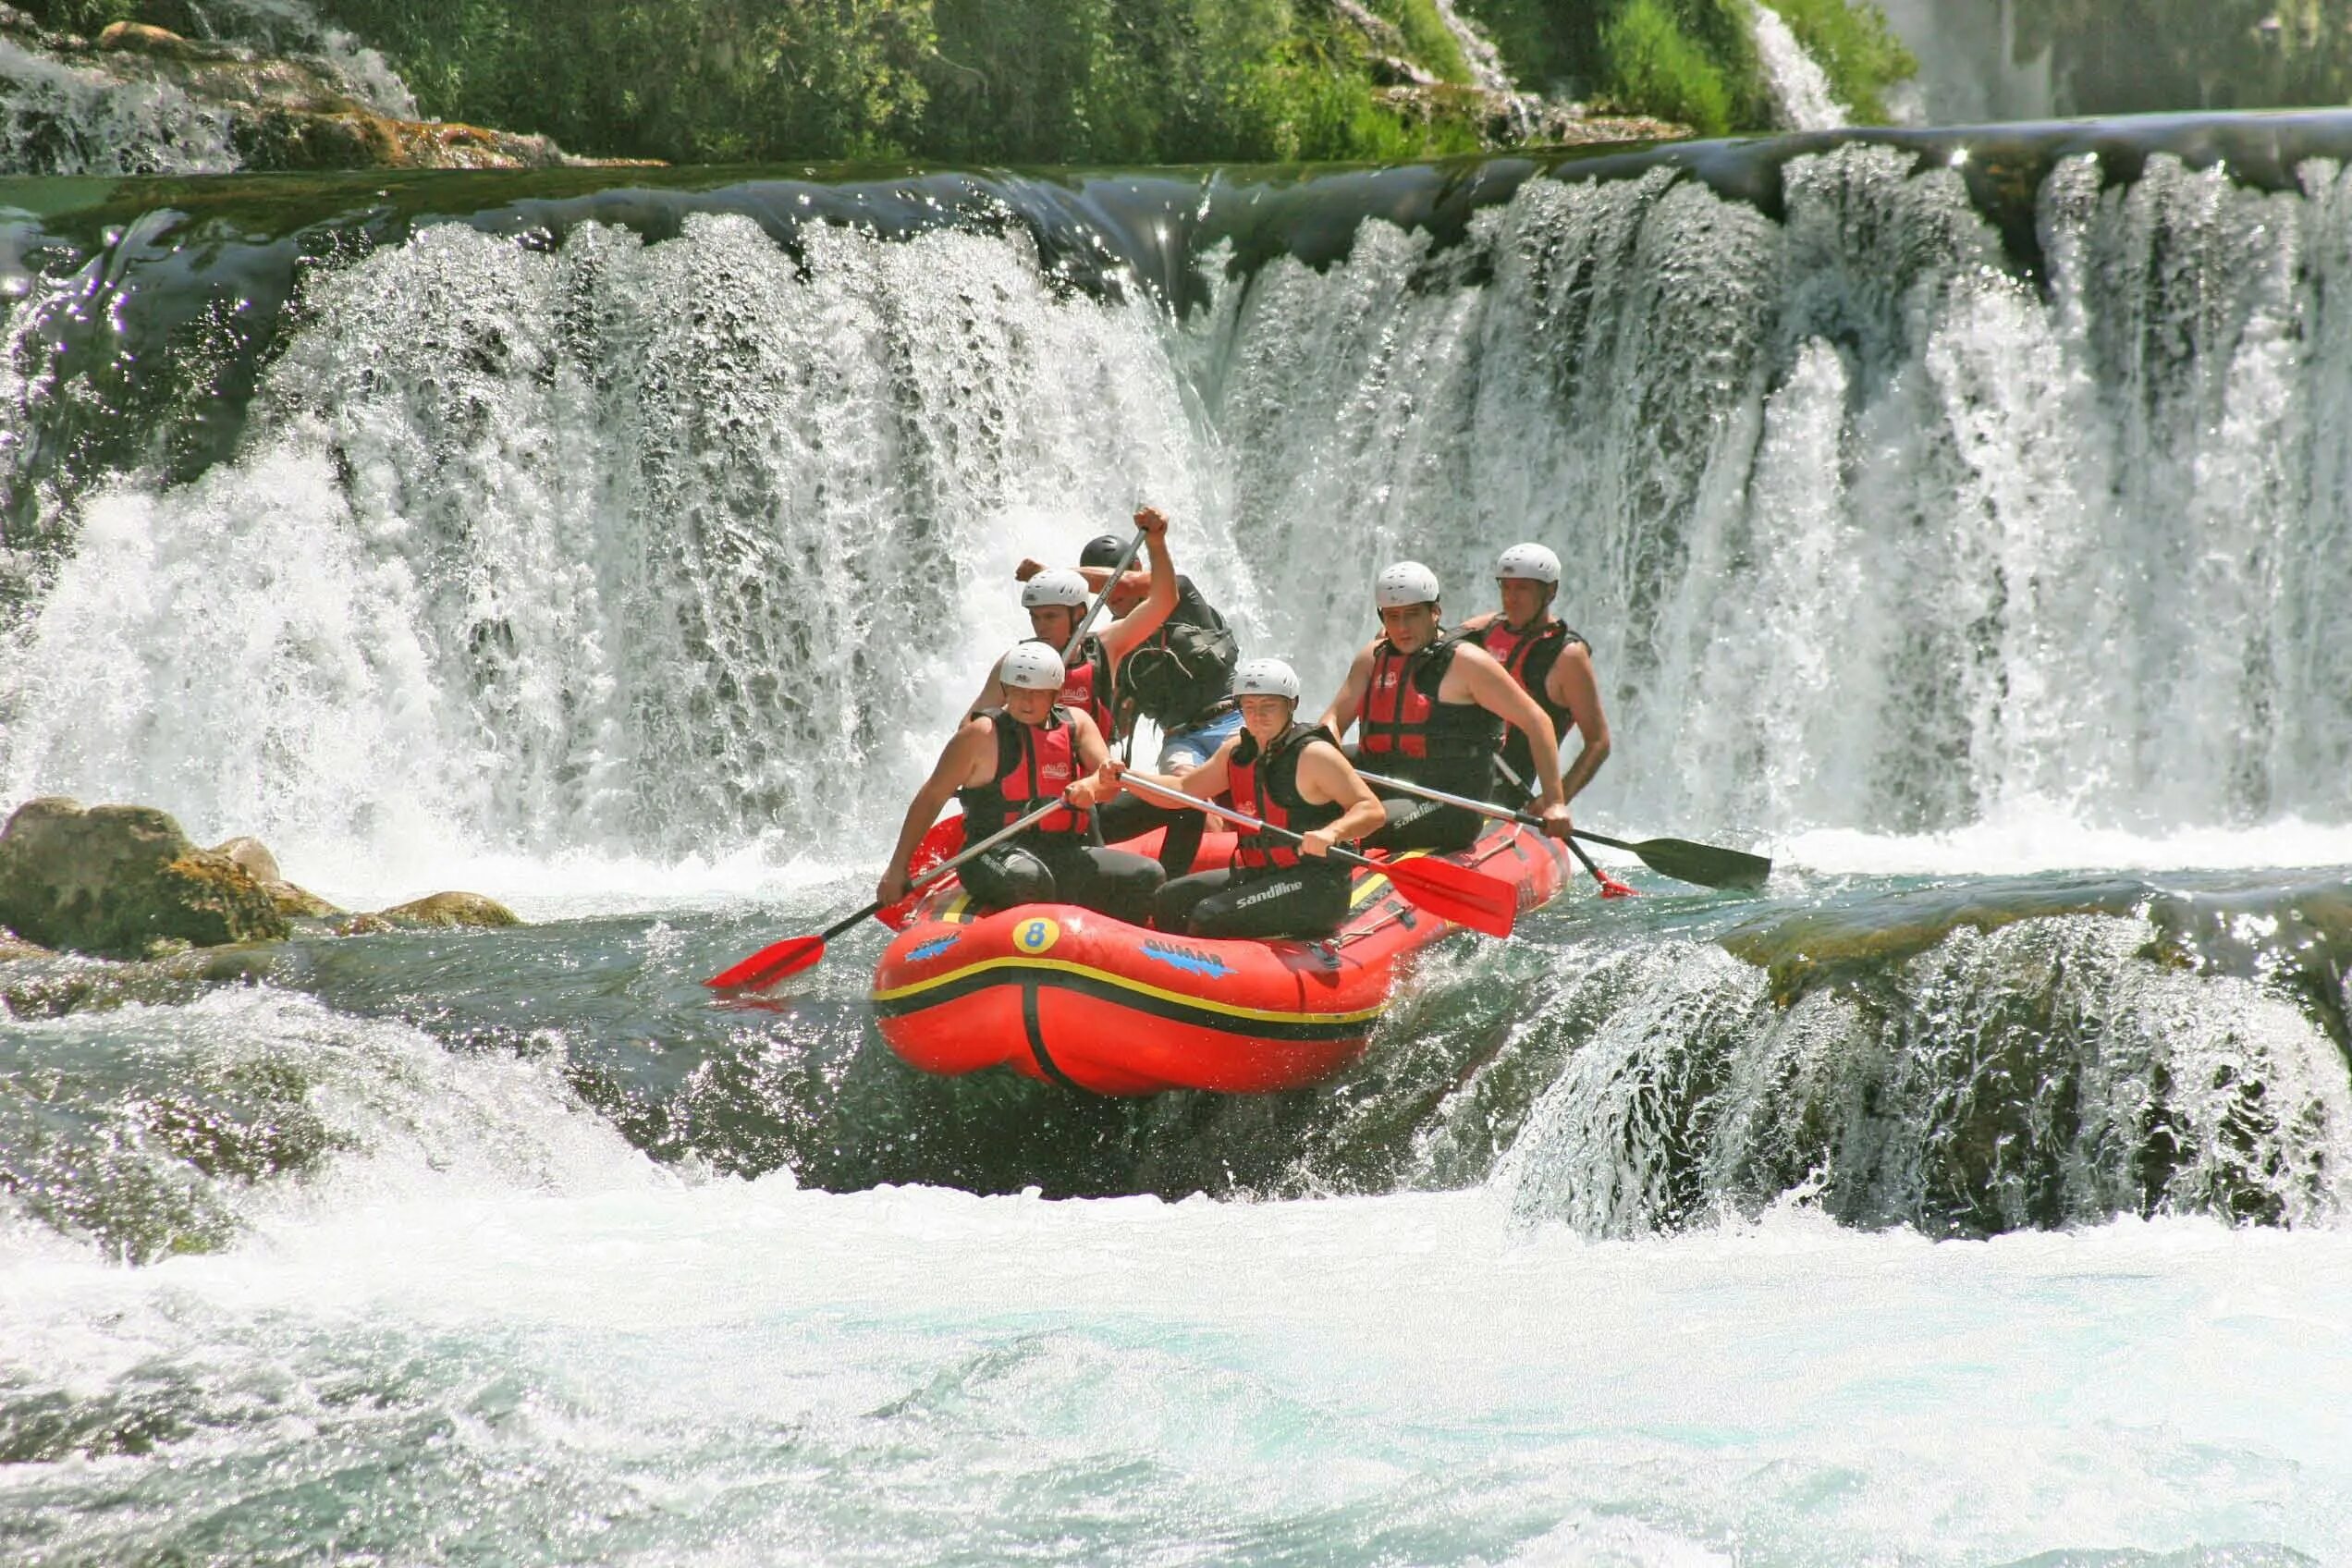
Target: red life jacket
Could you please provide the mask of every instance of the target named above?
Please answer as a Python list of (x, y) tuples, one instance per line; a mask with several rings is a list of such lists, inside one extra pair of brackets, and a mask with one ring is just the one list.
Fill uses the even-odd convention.
[[(981, 716), (991, 719), (998, 745), (997, 774), (989, 784), (962, 788), (956, 792), (964, 811), (967, 837), (973, 843), (1008, 825), (1038, 802), (1060, 796), (1079, 774), (1071, 712), (1057, 704), (1043, 725), (1024, 725), (1003, 708), (985, 710)], [(1075, 834), (1088, 831), (1088, 813), (1067, 807), (1049, 815), (1027, 830), (1031, 833)]]
[(1362, 754), (1383, 763), (1397, 757), (1465, 762), (1489, 756), (1501, 742), (1503, 721), (1481, 705), (1439, 703), (1438, 693), (1464, 639), (1450, 634), (1411, 655), (1400, 655), (1384, 635), (1376, 644), (1374, 665), (1358, 720)]
[(1065, 680), (1057, 699), (1058, 705), (1087, 713), (1093, 718), (1107, 745), (1117, 736), (1113, 704), (1113, 679), (1106, 651), (1099, 638), (1089, 636), (1083, 644), (1076, 662), (1066, 667)]
[[(1476, 634), (1482, 646), (1507, 668), (1552, 721), (1556, 737), (1563, 741), (1574, 721), (1569, 711), (1548, 696), (1548, 679), (1561, 655), (1571, 643), (1590, 646), (1582, 636), (1555, 617), (1528, 633), (1516, 631), (1499, 615)], [(1506, 767), (1531, 789), (1536, 788), (1531, 747), (1525, 736), (1514, 728), (1508, 732), (1501, 755)]]
[[(1236, 810), (1299, 834), (1329, 825), (1346, 813), (1338, 802), (1308, 802), (1299, 791), (1295, 773), (1305, 746), (1317, 740), (1329, 741), (1329, 733), (1319, 725), (1293, 724), (1261, 754), (1255, 738), (1245, 730), (1228, 763), (1229, 789)], [(1234, 870), (1298, 866), (1304, 858), (1295, 845), (1268, 834), (1250, 832), (1238, 841), (1232, 863)]]

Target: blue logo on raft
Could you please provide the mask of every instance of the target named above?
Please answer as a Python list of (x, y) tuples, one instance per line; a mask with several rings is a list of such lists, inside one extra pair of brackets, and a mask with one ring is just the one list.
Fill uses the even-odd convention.
[(1141, 949), (1143, 955), (1167, 964), (1181, 971), (1211, 979), (1220, 979), (1234, 972), (1218, 955), (1196, 949), (1181, 947), (1158, 941), (1145, 941)]
[(920, 944), (908, 952), (908, 962), (922, 962), (937, 956), (960, 940), (961, 933), (932, 939)]

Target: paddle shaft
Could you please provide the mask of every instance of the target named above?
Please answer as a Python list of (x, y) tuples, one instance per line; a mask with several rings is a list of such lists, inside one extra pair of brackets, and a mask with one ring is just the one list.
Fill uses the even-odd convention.
[[(1455, 794), (1426, 786), (1359, 769), (1359, 775), (1366, 783), (1464, 809), (1501, 820), (1513, 821), (1542, 831), (1547, 827), (1544, 819), (1534, 814)], [(1616, 841), (1584, 833), (1580, 829), (1573, 831), (1571, 846), (1589, 868), (1592, 864), (1573, 842), (1573, 837), (1591, 837), (1618, 848)]]
[[(1282, 827), (1277, 827), (1230, 807), (1149, 782), (1131, 771), (1121, 775), (1122, 784), (1173, 803), (1210, 813), (1258, 832), (1273, 835), (1294, 844), (1302, 843), (1305, 835)], [(1333, 846), (1327, 852), (1330, 859), (1383, 872), (1390, 868), (1358, 853)]]
[(1113, 590), (1130, 569), (1147, 538), (1144, 530), (1138, 529), (1133, 538), (1084, 616), (1076, 624), (1062, 652), (1065, 666), (1075, 656), (1091, 625), (1103, 607)]
[[(906, 896), (910, 896), (981, 854), (1008, 840), (1054, 811), (1064, 808), (1066, 803), (1059, 796), (1044, 802), (1003, 828), (910, 880)], [(825, 930), (820, 939), (829, 940), (886, 907), (879, 900)]]

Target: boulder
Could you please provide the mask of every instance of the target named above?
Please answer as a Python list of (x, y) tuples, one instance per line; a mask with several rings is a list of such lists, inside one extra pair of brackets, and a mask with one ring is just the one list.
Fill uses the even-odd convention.
[(40, 945), (112, 957), (142, 957), (156, 944), (181, 941), (199, 947), (287, 937), (288, 926), (268, 892), (235, 860), (193, 846), (172, 817), (158, 809), (129, 805), (104, 805), (86, 810), (74, 801), (51, 796), (25, 802), (0, 831), (0, 924)]
[(337, 907), (284, 878), (273, 853), (260, 840), (250, 836), (237, 836), (214, 847), (210, 852), (227, 857), (245, 869), (268, 893), (281, 914), (290, 918), (328, 919), (345, 913)]
[(512, 912), (495, 900), (477, 894), (455, 891), (438, 893), (380, 912), (376, 918), (400, 928), (491, 928), (517, 926), (523, 924)]
[(10, 930), (0, 928), (0, 962), (21, 959), (49, 956), (49, 949), (22, 939)]

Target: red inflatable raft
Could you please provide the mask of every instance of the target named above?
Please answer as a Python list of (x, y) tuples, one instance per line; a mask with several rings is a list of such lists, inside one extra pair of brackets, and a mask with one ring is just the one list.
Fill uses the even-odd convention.
[[(1329, 1076), (1359, 1054), (1388, 1004), (1399, 963), (1455, 928), (1405, 900), (1378, 872), (1356, 872), (1351, 918), (1327, 941), (1204, 940), (1174, 937), (1074, 906), (1052, 903), (978, 915), (952, 877), (923, 897), (913, 920), (888, 946), (876, 967), (872, 995), (885, 1040), (902, 1059), (927, 1072), (952, 1075), (1000, 1065), (1036, 1078), (1104, 1095), (1140, 1095), (1182, 1088), (1248, 1094), (1299, 1087)], [(1572, 865), (1561, 845), (1523, 827), (1497, 823), (1471, 849), (1442, 857), (1514, 885), (1522, 911), (1545, 903), (1566, 884)], [(1231, 839), (1213, 835), (1198, 864), (1223, 865)]]

